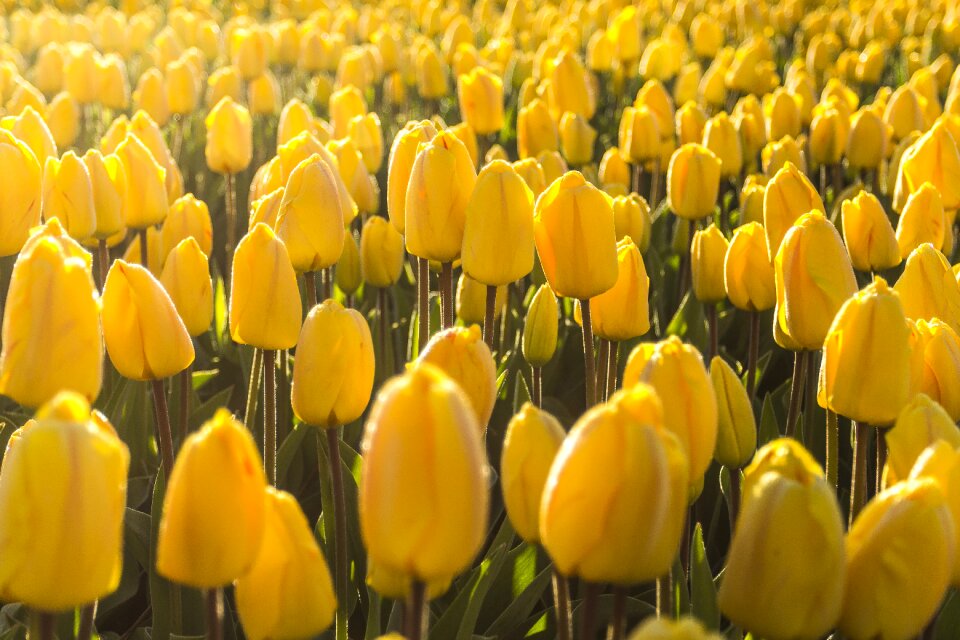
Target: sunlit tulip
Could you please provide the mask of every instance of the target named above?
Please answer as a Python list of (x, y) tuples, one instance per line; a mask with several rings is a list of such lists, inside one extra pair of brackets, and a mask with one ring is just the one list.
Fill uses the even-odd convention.
[(418, 358), (418, 362), (434, 365), (459, 385), (469, 400), (481, 429), (485, 428), (490, 419), (496, 399), (496, 364), (488, 347), (483, 341), (479, 325), (472, 325), (468, 327), (455, 327), (439, 332), (425, 345)]

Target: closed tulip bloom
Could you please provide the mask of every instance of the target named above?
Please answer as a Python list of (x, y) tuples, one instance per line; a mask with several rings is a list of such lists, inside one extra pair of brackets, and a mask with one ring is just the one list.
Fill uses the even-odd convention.
[(846, 636), (855, 640), (880, 637), (905, 640), (920, 633), (937, 611), (949, 585), (955, 554), (955, 527), (943, 491), (933, 479), (925, 478), (898, 483), (873, 499), (855, 519), (846, 539), (846, 586), (839, 628)]
[(887, 126), (875, 110), (865, 107), (854, 113), (851, 119), (845, 155), (850, 166), (857, 168), (876, 169), (885, 157), (889, 133)]
[(960, 151), (944, 120), (940, 119), (936, 122), (932, 128), (907, 149), (903, 155), (899, 166), (898, 191), (901, 187), (901, 179), (907, 195), (917, 191), (924, 182), (931, 182), (941, 195), (944, 208), (950, 210), (960, 208), (960, 155)]
[(301, 329), (302, 305), (295, 272), (284, 244), (269, 227), (259, 222), (239, 243), (234, 254), (230, 287), (229, 320), (231, 336), (235, 342), (270, 350), (288, 349), (295, 346)]
[[(658, 157), (662, 133), (660, 124), (654, 112), (646, 106), (634, 107), (628, 106), (623, 110), (618, 131), (618, 144), (622, 154), (632, 163), (643, 162)], [(670, 125), (666, 122), (664, 126)]]
[(599, 167), (599, 176), (601, 183), (605, 185), (612, 184), (620, 184), (629, 189), (631, 182), (631, 171), (624, 156), (617, 147), (613, 147), (606, 150), (603, 155)]
[(364, 280), (373, 287), (388, 288), (398, 281), (403, 270), (404, 248), (403, 237), (386, 218), (378, 216), (371, 216), (363, 226), (360, 243), (360, 258), (361, 270)]
[(280, 114), (277, 129), (277, 147), (282, 146), (304, 131), (314, 133), (314, 115), (310, 107), (305, 103), (297, 98), (292, 98), (283, 108)]
[[(609, 402), (592, 408), (577, 421), (556, 455), (547, 478), (540, 509), (540, 533), (543, 544), (560, 573), (593, 582), (611, 582), (618, 585), (631, 585), (667, 574), (677, 551), (687, 502), (687, 460), (681, 443), (663, 424), (663, 408), (656, 392), (648, 385), (638, 385), (614, 395)], [(596, 473), (597, 465), (602, 465), (604, 473)]]
[(0, 128), (7, 130), (24, 143), (33, 151), (36, 159), (42, 168), (48, 157), (58, 157), (57, 147), (48, 126), (39, 112), (32, 107), (28, 106), (21, 111), (17, 116), (6, 116), (0, 120)]
[(954, 523), (954, 534), (953, 543), (955, 551), (950, 584), (955, 586), (960, 579), (960, 558), (956, 553), (960, 539), (960, 529), (955, 525), (960, 517), (960, 451), (944, 441), (937, 441), (926, 448), (917, 459), (910, 471), (910, 480), (929, 478), (938, 484), (945, 498)]
[(190, 236), (180, 241), (167, 255), (160, 279), (190, 336), (198, 336), (209, 330), (213, 317), (214, 307), (212, 283), (209, 271), (208, 258), (194, 237)]
[[(614, 287), (594, 297), (591, 302), (593, 332), (599, 337), (613, 341), (622, 341), (638, 337), (648, 332), (650, 328), (649, 295), (649, 279), (639, 250), (630, 237), (625, 237), (617, 243), (618, 277)], [(581, 323), (577, 306), (577, 322)]]
[(503, 84), (501, 78), (492, 73), (484, 67), (476, 66), (468, 73), (459, 77), (457, 91), (459, 104), (462, 118), (480, 135), (487, 135), (498, 131), (502, 128), (504, 120), (503, 95)]
[(291, 176), (298, 165), (316, 155), (326, 165), (334, 179), (336, 185), (339, 202), (345, 225), (352, 221), (358, 213), (358, 205), (352, 198), (347, 186), (340, 172), (338, 157), (329, 149), (320, 143), (316, 137), (307, 132), (303, 132), (277, 150), (280, 160), (279, 175), (277, 176), (278, 186), (286, 186)]
[(907, 317), (913, 320), (939, 318), (949, 325), (956, 331), (960, 330), (960, 288), (945, 257), (930, 244), (922, 244), (909, 255), (903, 272), (894, 287), (899, 294)]
[(127, 195), (127, 186), (126, 175), (120, 158), (113, 154), (105, 156), (97, 149), (89, 149), (81, 158), (89, 174), (93, 195), (94, 209), (96, 213), (96, 227), (93, 234), (96, 238), (108, 238), (123, 230), (125, 225), (125, 207)]
[(774, 175), (789, 163), (796, 166), (802, 175), (807, 173), (807, 165), (805, 153), (799, 141), (789, 136), (779, 140), (766, 143), (761, 152), (761, 162), (764, 173), (769, 176)]
[(32, 150), (23, 142), (6, 131), (0, 130), (0, 160), (5, 168), (0, 181), (0, 251), (0, 256), (8, 256), (18, 253), (29, 235), (30, 229), (39, 224), (41, 215), (41, 168)]
[(212, 225), (209, 210), (205, 202), (196, 198), (193, 194), (186, 194), (172, 203), (168, 214), (161, 228), (162, 252), (165, 256), (184, 239), (193, 237), (203, 253), (209, 256), (212, 250)]
[(925, 182), (910, 195), (900, 215), (896, 231), (896, 237), (901, 257), (905, 260), (920, 244), (929, 243), (936, 249), (942, 249), (947, 229), (943, 201), (939, 191), (929, 182)]
[(905, 84), (894, 91), (887, 102), (883, 116), (884, 122), (891, 127), (893, 136), (897, 140), (901, 139), (915, 131), (922, 131), (926, 128), (923, 107), (920, 102), (921, 97), (914, 87), (909, 84)]
[(235, 30), (231, 36), (229, 46), (231, 53), (232, 64), (238, 71), (243, 79), (250, 80), (263, 74), (266, 69), (269, 44), (269, 34), (259, 27), (247, 28), (240, 28)]
[[(688, 101), (681, 106), (676, 112), (675, 119), (675, 127), (679, 144), (699, 143), (703, 140), (704, 132), (708, 118), (703, 108), (693, 101)], [(739, 137), (737, 143), (740, 147)], [(742, 149), (741, 151), (741, 162), (742, 160)]]
[[(455, 304), (456, 315), (465, 326), (473, 324), (482, 325), (485, 316), (486, 298), (487, 287), (466, 275), (462, 273), (457, 284)], [(507, 285), (496, 287), (494, 303), (494, 319), (499, 318), (505, 309), (507, 301)]]
[(887, 486), (908, 478), (919, 457), (927, 447), (939, 441), (944, 441), (953, 449), (960, 447), (960, 429), (943, 407), (924, 393), (917, 393), (902, 409), (892, 429), (885, 432), (884, 437), (888, 451), (884, 477)]
[(112, 110), (125, 110), (129, 105), (131, 92), (129, 84), (126, 65), (122, 58), (116, 54), (107, 54), (97, 61), (97, 77), (95, 81), (98, 92), (98, 101), (102, 107)]
[(19, 256), (13, 268), (3, 316), (2, 339), (3, 348), (0, 357), (0, 392), (26, 407), (37, 408), (63, 389), (75, 391), (90, 401), (95, 400), (101, 388), (102, 376), (103, 346), (100, 334), (100, 305), (88, 266), (84, 261), (65, 252), (54, 238), (42, 236), (32, 241)]
[(911, 347), (922, 354), (923, 365), (920, 372), (918, 390), (940, 404), (953, 420), (960, 420), (960, 337), (950, 326), (939, 319), (935, 318), (931, 320), (916, 320), (915, 327), (919, 342)]
[(496, 398), (496, 366), (489, 348), (483, 340), (479, 325), (472, 325), (468, 327), (453, 327), (439, 332), (425, 345), (418, 358), (418, 363), (428, 363), (436, 367), (459, 385), (469, 400), (478, 424), (482, 430), (486, 428), (492, 414)]
[[(740, 193), (739, 206), (740, 204), (741, 225), (753, 222), (759, 223), (762, 227), (764, 221), (763, 214), (763, 205), (766, 189), (766, 183), (762, 184), (748, 177), (743, 186)], [(764, 245), (766, 245), (765, 235), (764, 237)]]
[(336, 179), (331, 169), (316, 153), (296, 166), (287, 182), (275, 225), (277, 235), (285, 244), (294, 268), (301, 272), (317, 271), (336, 263), (340, 258), (345, 240), (344, 217), (338, 196)]
[[(736, 177), (740, 175), (743, 164), (743, 154), (740, 136), (733, 123), (724, 111), (706, 121), (703, 137), (703, 145), (717, 156), (721, 162), (721, 174), (725, 177)], [(699, 142), (698, 139), (691, 142)]]
[(42, 213), (45, 218), (57, 217), (61, 219), (71, 236), (77, 239), (83, 239), (92, 235), (96, 228), (96, 213), (94, 206), (93, 193), (89, 173), (81, 159), (73, 151), (67, 151), (61, 159), (48, 158), (44, 168), (42, 192)]
[(353, 296), (363, 283), (359, 250), (358, 244), (352, 233), (348, 232), (345, 237), (342, 254), (336, 265), (334, 281), (338, 289), (348, 297)]
[(134, 134), (128, 134), (116, 149), (115, 153), (120, 158), (127, 181), (127, 191), (125, 205), (125, 225), (132, 229), (142, 229), (161, 223), (166, 216), (169, 208), (166, 184), (166, 171), (157, 161), (145, 145)]
[(757, 427), (749, 397), (743, 384), (730, 366), (719, 356), (714, 356), (710, 364), (710, 376), (718, 406), (718, 428), (714, 459), (730, 469), (738, 469), (748, 463), (756, 451), (757, 439)]
[(876, 196), (864, 190), (852, 199), (843, 201), (841, 206), (843, 238), (850, 256), (853, 267), (857, 270), (866, 272), (886, 270), (899, 265), (902, 261), (896, 236), (890, 221)]
[[(837, 413), (856, 421), (876, 425), (893, 423), (911, 396), (911, 355), (910, 332), (898, 295), (878, 276), (870, 285), (850, 298), (840, 307), (823, 343), (822, 378), (826, 406)], [(877, 347), (881, 342), (884, 346), (882, 350)]]
[(719, 640), (723, 637), (718, 634), (707, 630), (699, 620), (691, 616), (684, 616), (676, 620), (665, 617), (661, 618), (650, 616), (628, 636), (628, 640)]
[(207, 79), (207, 90), (205, 98), (206, 105), (216, 105), (225, 97), (230, 97), (233, 101), (238, 101), (242, 100), (242, 80), (236, 68), (232, 66), (226, 66), (218, 69), (209, 75)]
[(349, 136), (349, 124), (354, 117), (364, 115), (367, 111), (367, 105), (359, 89), (351, 84), (334, 92), (329, 99), (329, 106), (330, 120), (334, 130), (334, 138), (340, 139)]
[(533, 195), (526, 184), (509, 163), (498, 160), (484, 166), (479, 175), (466, 207), (461, 259), (464, 272), (472, 278), (486, 285), (504, 285), (526, 276), (533, 269), (534, 251)]
[(383, 160), (383, 136), (379, 116), (375, 113), (369, 113), (351, 118), (349, 126), (349, 137), (354, 143), (361, 154), (367, 171), (373, 176), (379, 171)]
[(46, 109), (45, 118), (54, 141), (59, 148), (65, 148), (73, 146), (79, 134), (79, 123), (80, 107), (75, 98), (66, 92), (61, 92), (55, 96)]
[(152, 67), (141, 75), (133, 93), (133, 102), (136, 109), (146, 111), (160, 126), (164, 126), (169, 119), (170, 113), (167, 95), (165, 78), (160, 70)]
[(570, 171), (553, 183), (536, 201), (534, 215), (534, 232), (537, 249), (545, 275), (553, 290), (559, 295), (580, 299), (589, 299), (611, 288), (617, 281), (616, 237), (611, 198), (586, 181), (580, 172)]
[(265, 479), (261, 460), (250, 432), (222, 408), (196, 432), (186, 438), (177, 456), (164, 497), (156, 554), (157, 572), (169, 580), (196, 588), (214, 588), (226, 585), (246, 574), (254, 566), (262, 546), (266, 518)]
[(826, 212), (826, 209), (817, 191), (803, 173), (793, 163), (788, 163), (774, 175), (768, 184), (764, 195), (763, 222), (767, 238), (768, 256), (773, 261), (787, 232), (798, 220), (803, 215), (812, 211)]
[(250, 164), (252, 157), (252, 121), (248, 110), (242, 105), (236, 103), (231, 99), (226, 97), (217, 103), (207, 116), (205, 120), (207, 131), (205, 151), (206, 162), (211, 171), (222, 174), (234, 174), (245, 170)]
[(87, 272), (92, 273), (93, 258), (89, 251), (76, 240), (70, 237), (59, 218), (51, 218), (38, 226), (31, 229), (30, 235), (20, 251), (18, 259), (23, 258), (30, 254), (34, 247), (42, 241), (48, 239), (53, 240), (66, 257), (78, 259)]
[[(691, 268), (693, 292), (697, 299), (708, 304), (720, 302), (726, 297), (726, 290), (724, 280), (724, 266), (729, 244), (715, 223), (703, 230), (699, 230), (694, 234), (691, 245)], [(753, 277), (758, 274), (749, 274)]]
[(252, 640), (265, 640), (272, 638), (310, 637), (319, 633), (332, 624), (336, 608), (336, 600), (330, 572), (312, 530), (295, 497), (286, 492), (267, 487), (262, 541), (254, 562), (248, 572), (235, 581), (237, 611), (246, 636)]
[(405, 227), (405, 205), (410, 176), (420, 144), (430, 140), (438, 133), (432, 122), (426, 120), (419, 122), (411, 122), (398, 132), (392, 144), (388, 161), (387, 196), (387, 206), (389, 218), (396, 230), (403, 234)]
[(467, 206), (477, 180), (474, 164), (462, 142), (449, 132), (443, 130), (419, 148), (411, 171), (405, 199), (405, 237), (407, 252), (422, 258), (442, 262), (451, 262), (461, 255)]
[(834, 627), (839, 617), (844, 588), (843, 523), (834, 490), (827, 482), (819, 465), (799, 443), (788, 439), (779, 439), (763, 446), (745, 472), (742, 506), (738, 516), (719, 593), (718, 603), (723, 614), (746, 630), (772, 640), (796, 638), (818, 638)]
[(180, 372), (193, 362), (195, 353), (190, 336), (171, 299), (159, 281), (148, 271), (139, 265), (116, 259), (108, 272), (103, 292), (103, 336), (110, 359), (121, 375), (136, 380), (152, 380), (165, 378)]
[(641, 253), (645, 253), (650, 244), (652, 221), (649, 205), (644, 198), (635, 193), (631, 193), (627, 195), (614, 197), (612, 201), (616, 234), (616, 238), (618, 242), (626, 236), (631, 237), (639, 249)]
[[(45, 404), (31, 421), (11, 436), (0, 476), (0, 589), (5, 595), (35, 609), (47, 612), (58, 612), (88, 604), (113, 592), (119, 586), (122, 564), (123, 518), (125, 509), (129, 455), (127, 448), (103, 415), (90, 409), (87, 399), (65, 390)], [(70, 505), (75, 511), (65, 514), (62, 505)]]
[(427, 99), (439, 99), (448, 92), (447, 77), (448, 70), (439, 53), (435, 47), (424, 47), (416, 54), (415, 67), (417, 90), (421, 97)]
[(552, 62), (546, 78), (549, 80), (548, 101), (551, 111), (557, 120), (565, 111), (571, 111), (589, 120), (594, 114), (596, 107), (596, 99), (587, 78), (587, 73), (580, 58), (574, 53), (568, 50), (564, 50)]
[(536, 158), (544, 173), (545, 180), (549, 184), (555, 181), (568, 171), (568, 166), (559, 151), (543, 151)]
[(756, 222), (750, 222), (738, 228), (728, 246), (723, 265), (724, 288), (727, 296), (735, 307), (752, 312), (763, 311), (776, 305), (776, 289), (774, 268), (767, 255), (766, 238), (762, 225)]
[(596, 130), (582, 116), (566, 111), (559, 121), (559, 132), (562, 152), (567, 162), (572, 165), (582, 165), (590, 163), (593, 157), (594, 144), (597, 134)]
[(810, 153), (814, 165), (833, 165), (840, 162), (846, 149), (849, 132), (849, 121), (838, 109), (828, 106), (814, 117), (810, 126)]
[(560, 147), (559, 130), (557, 124), (553, 119), (546, 103), (540, 99), (534, 99), (528, 104), (520, 108), (517, 117), (517, 146), (519, 158), (537, 157), (542, 151), (557, 151)]
[[(389, 571), (420, 580), (448, 579), (467, 568), (482, 545), (486, 531), (489, 495), (485, 457), (481, 442), (481, 428), (465, 394), (455, 382), (431, 365), (421, 364), (387, 382), (378, 393), (365, 426), (361, 449), (364, 462), (359, 484), (359, 508), (361, 532), (369, 561)], [(395, 463), (399, 460), (405, 460), (402, 471)]]
[(673, 213), (682, 218), (689, 220), (696, 220), (712, 214), (716, 205), (722, 164), (719, 158), (707, 148), (697, 144), (689, 144), (681, 146), (671, 157), (667, 177), (667, 195), (668, 205)]
[(375, 363), (371, 334), (366, 321), (360, 313), (353, 309), (346, 309), (330, 298), (312, 309), (303, 324), (297, 344), (297, 357), (294, 362), (291, 396), (293, 411), (302, 422), (319, 427), (332, 428), (351, 423), (362, 415), (368, 404), (373, 384)]
[(777, 298), (777, 309), (774, 322), (793, 344), (801, 349), (817, 350), (821, 348), (835, 315), (843, 303), (858, 290), (849, 256), (834, 225), (819, 212), (802, 215), (786, 235), (774, 261)]
[(540, 541), (539, 515), (542, 496), (551, 466), (566, 434), (559, 422), (551, 415), (527, 402), (508, 424), (503, 446), (501, 461), (501, 480), (505, 506), (511, 523), (520, 536), (529, 543), (536, 543)]
[(535, 367), (541, 367), (552, 359), (557, 343), (559, 316), (559, 306), (557, 298), (549, 285), (541, 285), (533, 296), (528, 307), (524, 327), (521, 346), (523, 355), (526, 361)]
[(797, 137), (801, 132), (802, 127), (800, 105), (800, 97), (784, 88), (778, 88), (772, 93), (764, 96), (763, 104), (768, 140), (779, 140), (786, 136)]
[(167, 101), (171, 112), (180, 115), (186, 115), (194, 111), (198, 105), (199, 95), (199, 79), (195, 74), (194, 69), (184, 57), (168, 64), (165, 71), (166, 81)]

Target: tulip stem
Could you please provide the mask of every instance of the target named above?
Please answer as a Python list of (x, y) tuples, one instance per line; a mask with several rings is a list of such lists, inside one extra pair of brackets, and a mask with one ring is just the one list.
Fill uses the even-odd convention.
[(882, 481), (883, 469), (886, 463), (887, 451), (885, 436), (886, 428), (878, 427), (875, 434), (876, 440), (875, 444), (876, 448), (876, 463), (875, 476), (874, 495), (878, 494), (882, 488)]
[(633, 164), (632, 180), (631, 191), (635, 193), (639, 193), (641, 186), (642, 164), (639, 160)]
[(407, 602), (407, 607), (405, 624), (406, 630), (405, 634), (406, 640), (421, 640), (424, 636), (424, 626), (423, 622), (426, 604), (426, 584), (422, 581), (418, 579), (414, 579), (411, 584), (410, 591)]
[(157, 438), (161, 456), (161, 462), (165, 480), (168, 483), (174, 460), (169, 413), (162, 379), (155, 379), (151, 381), (157, 432)]
[(148, 259), (148, 244), (147, 229), (143, 228), (138, 231), (139, 244), (141, 257), (141, 264), (144, 268), (149, 270)]
[(208, 640), (222, 640), (223, 636), (223, 618), (224, 614), (223, 601), (223, 592), (222, 588), (218, 587), (206, 591), (205, 597), (206, 603), (206, 614), (207, 636)]
[(336, 630), (336, 640), (347, 640), (347, 595), (348, 563), (346, 543), (346, 508), (339, 443), (340, 439), (340, 427), (332, 427), (326, 429), (330, 459), (330, 472), (335, 504), (334, 509), (335, 531), (335, 587), (337, 599)]
[(228, 271), (232, 263), (233, 252), (236, 246), (237, 238), (237, 210), (235, 180), (234, 174), (230, 173), (225, 173), (225, 199), (227, 243), (226, 250), (226, 264)]
[(787, 420), (785, 430), (786, 437), (795, 438), (795, 429), (802, 396), (805, 377), (806, 355), (806, 351), (799, 351), (795, 353), (795, 358), (791, 383)]
[(599, 341), (598, 357), (597, 386), (598, 401), (606, 401), (608, 392), (606, 387), (607, 375), (609, 364), (609, 358), (610, 342), (602, 337)]
[(387, 335), (388, 323), (386, 315), (387, 311), (386, 290), (378, 286), (377, 291), (377, 298), (376, 302), (378, 326), (378, 352), (382, 360), (382, 368), (388, 371), (387, 350)]
[(483, 326), (483, 339), (492, 353), (494, 350), (494, 328), (496, 312), (496, 299), (497, 287), (494, 285), (486, 285), (485, 312)]
[(583, 340), (583, 349), (585, 369), (586, 403), (586, 410), (592, 408), (596, 400), (596, 381), (592, 324), (590, 305), (590, 299), (581, 299), (582, 330)]
[(826, 411), (826, 475), (828, 483), (836, 490), (838, 487), (838, 467), (839, 445), (839, 437), (838, 418), (837, 414), (828, 408)]
[(756, 311), (750, 311), (750, 327), (748, 347), (748, 355), (747, 384), (746, 385), (748, 396), (752, 402), (754, 396), (756, 384), (756, 372), (758, 357), (760, 333), (760, 314)]
[(718, 317), (716, 303), (706, 303), (706, 313), (708, 322), (709, 342), (709, 359), (712, 360), (718, 353)]
[(656, 211), (658, 205), (659, 195), (659, 190), (661, 175), (660, 169), (661, 165), (660, 158), (655, 158), (651, 175), (650, 202), (650, 207), (651, 211)]
[(589, 582), (585, 582), (585, 591), (582, 605), (580, 635), (581, 640), (589, 640), (596, 637), (596, 608), (599, 592), (599, 585)]
[(656, 579), (656, 613), (657, 617), (669, 616), (671, 609), (671, 598), (672, 586), (671, 582), (672, 574), (672, 570)]
[(276, 422), (276, 366), (275, 361), (276, 351), (271, 349), (264, 349), (263, 354), (264, 390), (264, 463), (267, 482), (273, 486), (277, 486), (277, 466), (276, 461), (277, 445)]
[(740, 475), (740, 470), (737, 468), (729, 467), (728, 469), (730, 480), (730, 494), (727, 501), (730, 532), (732, 538), (734, 532), (739, 505), (741, 488)]
[(305, 290), (307, 307), (305, 313), (309, 314), (309, 311), (313, 309), (317, 304), (316, 272), (312, 271), (308, 271), (304, 273)]
[(429, 294), (429, 261), (425, 258), (418, 258), (418, 275), (417, 279), (418, 295), (418, 353), (422, 351), (429, 339), (430, 323)]
[(106, 277), (110, 264), (109, 249), (108, 251), (107, 241), (104, 237), (98, 240), (98, 250), (97, 257), (98, 265), (99, 283), (101, 294), (105, 284)]
[(571, 609), (569, 586), (569, 582), (566, 576), (562, 575), (554, 566), (553, 575), (553, 585), (557, 622), (557, 640), (572, 640), (572, 622), (570, 613)]
[(32, 632), (36, 631), (36, 640), (54, 640), (54, 631), (56, 619), (55, 615), (49, 612), (38, 610), (33, 610), (33, 617), (31, 627), (30, 640), (34, 640)]
[(321, 292), (322, 298), (324, 301), (333, 297), (333, 288), (334, 276), (333, 267), (327, 267), (322, 270), (321, 275)]
[(617, 383), (620, 343), (619, 341), (611, 341), (609, 351), (607, 371), (606, 387), (604, 399), (607, 400), (615, 392)]
[(254, 349), (254, 353), (250, 373), (244, 417), (244, 423), (248, 430), (253, 431), (253, 424), (256, 416), (257, 400), (259, 393), (263, 356), (262, 350), (258, 349)]
[(452, 327), (454, 322), (453, 287), (452, 262), (443, 262), (441, 266), (440, 291), (441, 301), (441, 318), (443, 330)]
[(80, 610), (77, 634), (77, 640), (91, 640), (94, 624), (94, 620), (96, 613), (98, 601), (95, 601), (87, 605), (83, 606)]
[(854, 432), (854, 447), (853, 468), (851, 476), (851, 501), (849, 519), (850, 526), (866, 502), (867, 472), (866, 466), (869, 441), (869, 425), (854, 420), (853, 424)]
[(189, 427), (190, 402), (192, 381), (192, 365), (188, 365), (185, 369), (178, 374), (180, 381), (179, 425), (179, 441), (181, 446), (187, 435)]
[(817, 401), (816, 399), (819, 368), (818, 358), (821, 353), (811, 351), (806, 353), (804, 397), (802, 415), (803, 433), (804, 445), (809, 447), (809, 442), (814, 430), (813, 415), (813, 411)]
[(534, 405), (538, 408), (542, 408), (542, 368), (537, 366), (532, 366), (532, 384), (531, 399)]
[(626, 589), (621, 586), (615, 586), (613, 592), (614, 598), (612, 618), (608, 636), (609, 640), (623, 640), (625, 629), (626, 605)]

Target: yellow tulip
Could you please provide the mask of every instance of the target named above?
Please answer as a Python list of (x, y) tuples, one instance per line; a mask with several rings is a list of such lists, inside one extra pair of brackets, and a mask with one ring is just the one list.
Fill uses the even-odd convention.
[(294, 268), (301, 272), (314, 271), (328, 267), (338, 261), (342, 253), (345, 237), (344, 229), (345, 219), (338, 196), (336, 179), (331, 168), (315, 153), (295, 167), (287, 181), (275, 226), (278, 237), (286, 246)]
[(0, 181), (0, 239), (0, 256), (9, 256), (18, 253), (27, 239), (31, 229), (40, 222), (41, 212), (40, 200), (42, 171), (34, 153), (26, 144), (6, 131), (0, 129), (0, 160), (5, 168)]
[(428, 363), (440, 370), (459, 385), (469, 400), (481, 429), (485, 429), (492, 414), (496, 398), (496, 364), (489, 349), (483, 340), (479, 325), (472, 325), (468, 327), (455, 327), (439, 332), (425, 345), (418, 358), (418, 363)]
[(767, 255), (766, 238), (762, 225), (757, 222), (750, 222), (738, 228), (729, 244), (724, 260), (723, 276), (726, 295), (735, 307), (752, 312), (761, 311), (771, 308), (776, 304), (776, 289), (774, 268)]
[[(728, 242), (719, 229), (714, 223), (704, 230), (698, 230), (693, 237), (690, 250), (692, 288), (697, 299), (704, 303), (710, 304), (722, 301), (727, 296), (724, 281), (724, 263), (728, 250)], [(753, 277), (758, 274), (749, 274)]]
[(541, 367), (552, 359), (557, 343), (559, 316), (559, 305), (555, 294), (549, 285), (540, 285), (530, 302), (527, 311), (522, 338), (522, 353), (526, 361), (535, 367)]
[(687, 220), (696, 220), (712, 214), (716, 206), (722, 165), (721, 161), (712, 151), (698, 144), (688, 144), (679, 148), (671, 157), (667, 175), (667, 201), (671, 211), (678, 216)]
[[(639, 249), (628, 235), (617, 243), (618, 278), (612, 288), (594, 297), (591, 302), (593, 332), (597, 337), (612, 341), (624, 341), (644, 335), (650, 330), (649, 293), (649, 279)], [(577, 322), (582, 323), (579, 317), (579, 301), (577, 312)]]
[(763, 206), (763, 223), (767, 238), (768, 256), (773, 261), (788, 231), (798, 220), (803, 215), (812, 211), (826, 212), (826, 208), (816, 190), (803, 173), (792, 163), (788, 163), (774, 175), (766, 187)]
[(923, 364), (919, 373), (919, 392), (926, 394), (933, 400), (939, 403), (954, 421), (960, 419), (960, 352), (960, 336), (947, 324), (939, 319), (935, 318), (930, 320), (917, 320), (914, 324), (918, 341), (911, 345), (914, 355), (922, 359)]
[(425, 143), (432, 139), (437, 132), (432, 122), (426, 121), (410, 122), (398, 132), (392, 144), (388, 161), (387, 206), (389, 218), (396, 230), (402, 234), (405, 229), (405, 210), (406, 196), (410, 179), (410, 175), (421, 143)]
[(866, 191), (861, 191), (852, 199), (843, 201), (841, 207), (843, 237), (854, 268), (860, 271), (882, 271), (899, 265), (902, 261), (896, 236), (890, 221), (876, 196)]
[(45, 218), (57, 217), (61, 219), (70, 235), (77, 239), (84, 239), (92, 235), (96, 228), (96, 212), (94, 206), (93, 192), (89, 173), (84, 163), (73, 151), (67, 151), (61, 159), (48, 158), (44, 168), (42, 192), (42, 213)]
[(502, 79), (485, 68), (477, 66), (468, 73), (460, 76), (458, 80), (457, 95), (462, 118), (480, 135), (487, 135), (497, 132), (502, 128), (504, 120), (503, 93), (503, 86)]
[(160, 280), (171, 299), (190, 336), (199, 336), (208, 330), (213, 319), (214, 307), (213, 290), (208, 263), (208, 257), (194, 237), (188, 236), (179, 242), (167, 255)]
[(205, 150), (206, 162), (211, 171), (222, 174), (236, 174), (246, 169), (250, 164), (252, 157), (252, 122), (249, 110), (226, 96), (214, 106), (205, 119), (205, 123), (207, 130)]
[(909, 197), (901, 212), (896, 231), (896, 237), (901, 257), (905, 260), (920, 244), (931, 243), (935, 249), (942, 250), (947, 229), (943, 201), (939, 191), (929, 182), (924, 182)]
[(939, 318), (949, 325), (956, 331), (960, 330), (960, 288), (945, 257), (930, 244), (922, 244), (909, 255), (903, 272), (894, 287), (899, 294), (907, 317), (913, 320)]
[(166, 185), (166, 171), (157, 161), (141, 140), (133, 134), (128, 134), (114, 151), (122, 163), (127, 182), (127, 189), (125, 205), (125, 224), (132, 229), (143, 229), (161, 223), (166, 216), (169, 208)]
[(710, 364), (710, 376), (718, 407), (718, 430), (714, 458), (721, 464), (732, 470), (738, 469), (750, 461), (756, 451), (757, 439), (757, 427), (749, 397), (743, 384), (730, 366), (719, 356), (714, 356)]
[(96, 228), (93, 234), (96, 238), (108, 238), (125, 229), (125, 208), (127, 197), (127, 183), (125, 170), (119, 157), (113, 154), (104, 156), (98, 149), (90, 149), (81, 157), (88, 171), (92, 188), (94, 207), (96, 214)]

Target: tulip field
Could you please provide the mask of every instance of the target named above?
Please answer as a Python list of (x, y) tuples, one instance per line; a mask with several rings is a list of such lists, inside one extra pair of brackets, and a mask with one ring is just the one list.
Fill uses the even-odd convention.
[(0, 14), (0, 640), (721, 640), (956, 640), (960, 627), (960, 6), (946, 0), (27, 0), (4, 1)]

